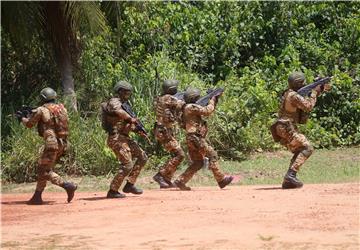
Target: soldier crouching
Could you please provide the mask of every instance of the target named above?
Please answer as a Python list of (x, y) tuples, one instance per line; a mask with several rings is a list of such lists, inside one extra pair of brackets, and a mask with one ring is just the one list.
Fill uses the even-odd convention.
[(277, 121), (271, 126), (271, 131), (275, 141), (285, 146), (294, 154), (290, 162), (289, 168), (285, 176), (281, 187), (285, 189), (296, 188), (301, 188), (304, 184), (299, 180), (297, 178), (297, 173), (305, 162), (312, 154), (314, 150), (307, 138), (298, 131), (297, 124), (303, 124), (307, 122), (308, 114), (314, 107), (317, 101), (317, 97), (322, 91), (320, 85), (312, 91), (309, 97), (304, 97), (296, 92), (305, 85), (305, 77), (303, 73), (299, 72), (293, 72), (288, 79), (289, 89), (284, 92), (282, 99)]
[(185, 93), (184, 97), (186, 104), (183, 110), (183, 117), (185, 125), (186, 135), (186, 141), (191, 162), (189, 167), (178, 178), (174, 183), (178, 187), (182, 190), (192, 190), (186, 184), (193, 176), (196, 172), (200, 170), (204, 164), (206, 158), (209, 158), (209, 168), (212, 172), (220, 188), (223, 188), (232, 182), (233, 178), (232, 176), (225, 176), (219, 168), (217, 152), (210, 146), (206, 140), (207, 130), (207, 126), (206, 121), (201, 117), (208, 117), (214, 112), (215, 108), (216, 97), (214, 97), (210, 100), (208, 105), (204, 107), (194, 103), (200, 98), (200, 90), (193, 88), (188, 88)]

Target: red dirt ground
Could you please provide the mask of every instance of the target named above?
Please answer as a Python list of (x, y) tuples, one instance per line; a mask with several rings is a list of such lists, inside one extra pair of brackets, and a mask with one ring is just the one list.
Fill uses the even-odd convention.
[(329, 184), (307, 185), (298, 190), (282, 190), (275, 186), (231, 186), (224, 190), (213, 187), (198, 187), (189, 192), (174, 190), (146, 190), (142, 196), (128, 195), (125, 199), (111, 200), (104, 198), (105, 193), (77, 193), (73, 202), (69, 204), (65, 203), (65, 193), (45, 193), (43, 198), (48, 204), (41, 206), (30, 206), (25, 204), (32, 194), (2, 194), (2, 248), (7, 249), (32, 248), (41, 249), (196, 249), (359, 249), (359, 183), (347, 183), (345, 184)]

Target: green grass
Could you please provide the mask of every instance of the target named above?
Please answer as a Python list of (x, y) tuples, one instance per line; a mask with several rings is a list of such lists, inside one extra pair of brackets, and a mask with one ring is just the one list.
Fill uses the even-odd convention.
[[(322, 149), (316, 150), (306, 163), (302, 167), (298, 175), (301, 180), (305, 183), (330, 183), (353, 182), (359, 182), (360, 156), (360, 147), (354, 147), (352, 148), (339, 148), (332, 150)], [(284, 175), (287, 170), (292, 154), (286, 151), (258, 153), (249, 157), (249, 159), (240, 162), (234, 161), (220, 161), (221, 168), (225, 173), (242, 176), (241, 181), (235, 185), (274, 184), (280, 184)], [(78, 183), (80, 191), (107, 191), (113, 175), (96, 177), (94, 176), (87, 176), (74, 178), (72, 177), (64, 178)], [(207, 186), (216, 185), (214, 178), (209, 170), (201, 169), (189, 183), (189, 186)], [(33, 192), (36, 183), (29, 183), (17, 184), (7, 183), (2, 185), (2, 193), (14, 193)], [(153, 170), (146, 170), (141, 173), (137, 184), (144, 189), (155, 189), (159, 186), (152, 181), (152, 176), (157, 172)], [(46, 191), (61, 191), (61, 188), (49, 184)], [(180, 174), (187, 167), (184, 163), (176, 174)]]

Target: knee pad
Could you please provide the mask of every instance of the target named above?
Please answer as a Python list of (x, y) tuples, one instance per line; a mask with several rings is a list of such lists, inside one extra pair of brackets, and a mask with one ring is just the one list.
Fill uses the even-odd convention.
[(313, 146), (309, 145), (305, 146), (303, 150), (301, 152), (304, 156), (308, 158), (309, 157), (311, 156), (314, 151), (314, 150)]
[(209, 163), (213, 163), (218, 161), (219, 159), (218, 155), (215, 151), (213, 154), (208, 156), (209, 160)]

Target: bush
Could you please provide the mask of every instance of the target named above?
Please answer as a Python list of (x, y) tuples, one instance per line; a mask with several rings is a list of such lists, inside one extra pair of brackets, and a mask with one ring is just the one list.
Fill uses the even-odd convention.
[[(280, 145), (273, 142), (269, 130), (277, 115), (281, 95), (287, 87), (287, 77), (294, 70), (303, 70), (309, 83), (317, 76), (333, 76), (332, 90), (320, 96), (307, 124), (299, 127), (316, 147), (328, 147), (358, 145), (360, 141), (360, 77), (359, 48), (360, 30), (359, 5), (355, 3), (332, 2), (320, 3), (266, 2), (154, 2), (135, 3), (123, 2), (118, 23), (94, 37), (84, 32), (82, 52), (76, 68), (76, 87), (80, 113), (70, 115), (70, 138), (71, 148), (67, 157), (63, 159), (64, 167), (58, 169), (59, 173), (105, 175), (117, 171), (118, 163), (112, 152), (106, 145), (106, 135), (100, 126), (98, 105), (112, 95), (112, 88), (117, 80), (127, 80), (135, 87), (131, 102), (134, 109), (151, 135), (155, 117), (153, 106), (154, 98), (159, 94), (162, 80), (172, 78), (180, 80), (180, 91), (190, 85), (200, 88), (203, 94), (210, 88), (221, 86), (226, 88), (214, 114), (209, 120), (209, 140), (224, 158), (243, 159), (249, 152), (278, 149)], [(33, 131), (26, 130), (7, 116), (22, 104), (36, 105), (38, 90), (48, 85), (55, 87), (58, 74), (51, 58), (40, 45), (35, 43), (22, 53), (16, 52), (16, 47), (2, 31), (2, 101), (2, 172), (4, 180), (21, 181), (33, 180), (35, 175), (34, 169), (42, 142)], [(166, 160), (167, 155), (159, 145), (147, 145), (142, 139), (134, 135), (150, 156), (147, 168), (155, 168)], [(184, 144), (184, 135), (182, 130), (178, 139)]]

